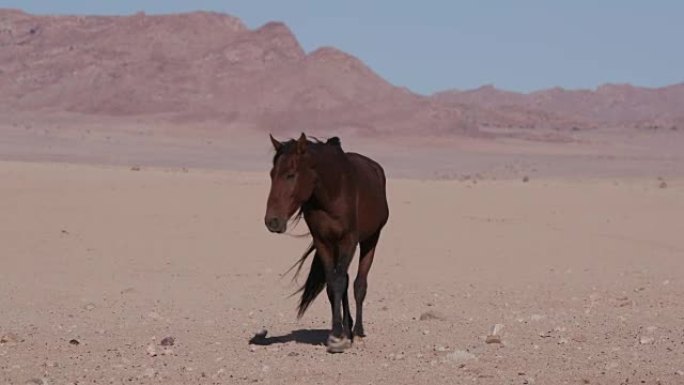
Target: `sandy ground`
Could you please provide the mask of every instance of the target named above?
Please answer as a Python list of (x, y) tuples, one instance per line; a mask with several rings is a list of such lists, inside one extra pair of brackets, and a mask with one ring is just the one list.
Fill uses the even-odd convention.
[[(323, 295), (300, 321), (295, 318), (294, 284), (283, 273), (304, 250), (308, 240), (267, 233), (262, 221), (268, 187), (266, 161), (263, 172), (142, 167), (138, 172), (127, 166), (106, 166), (0, 161), (0, 261), (0, 383), (95, 384), (143, 383), (392, 384), (684, 384), (684, 218), (684, 178), (668, 176), (662, 189), (656, 175), (628, 177), (534, 177), (524, 184), (516, 173), (509, 179), (440, 181), (392, 178), (389, 183), (391, 219), (381, 240), (371, 275), (366, 311), (367, 339), (344, 354), (329, 355), (322, 346), (329, 323), (329, 305)], [(504, 324), (502, 343), (484, 343), (491, 326)], [(262, 327), (269, 331), (261, 345), (249, 345), (250, 338)], [(175, 338), (174, 346), (160, 346), (165, 336)], [(292, 234), (306, 233), (303, 222)]]

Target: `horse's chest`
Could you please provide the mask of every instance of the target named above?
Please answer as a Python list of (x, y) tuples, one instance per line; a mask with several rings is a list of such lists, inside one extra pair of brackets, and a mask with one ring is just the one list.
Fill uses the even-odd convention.
[(312, 236), (319, 238), (330, 239), (338, 238), (344, 235), (345, 231), (345, 226), (342, 220), (333, 216), (322, 210), (314, 210), (303, 214)]

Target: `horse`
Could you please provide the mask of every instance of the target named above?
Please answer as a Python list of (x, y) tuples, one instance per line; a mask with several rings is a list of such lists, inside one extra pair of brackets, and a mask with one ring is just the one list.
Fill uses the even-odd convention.
[[(309, 274), (304, 284), (295, 294), (301, 292), (297, 315), (300, 319), (317, 296), (325, 287), (331, 307), (332, 326), (326, 344), (328, 353), (340, 353), (351, 347), (354, 338), (361, 339), (366, 336), (363, 325), (363, 303), (367, 293), (368, 277), (380, 235), (389, 218), (389, 209), (386, 194), (386, 179), (384, 169), (375, 161), (361, 154), (343, 151), (339, 137), (333, 137), (324, 142), (317, 139), (309, 140), (303, 132), (298, 139), (280, 142), (270, 135), (271, 142), (275, 150), (270, 173), (271, 184), (266, 207), (265, 224), (270, 233), (286, 233), (288, 222), (292, 219), (298, 220), (303, 216), (312, 238), (312, 243), (292, 268), (297, 265), (296, 277), (308, 256), (313, 253)], [(356, 304), (356, 325), (351, 315), (348, 297), (349, 276), (348, 271), (358, 245), (360, 250), (358, 273), (354, 282), (354, 296)]]

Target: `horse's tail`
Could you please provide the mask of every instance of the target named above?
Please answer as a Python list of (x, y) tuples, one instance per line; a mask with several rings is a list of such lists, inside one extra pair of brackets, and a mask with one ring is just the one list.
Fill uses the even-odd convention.
[[(314, 255), (306, 282), (296, 293), (302, 292), (301, 298), (298, 308), (298, 318), (302, 317), (310, 305), (325, 287), (326, 282), (324, 269), (319, 257), (314, 252)], [(315, 247), (312, 243), (299, 260), (293, 266), (298, 266), (294, 277), (296, 277), (308, 256), (315, 251)]]

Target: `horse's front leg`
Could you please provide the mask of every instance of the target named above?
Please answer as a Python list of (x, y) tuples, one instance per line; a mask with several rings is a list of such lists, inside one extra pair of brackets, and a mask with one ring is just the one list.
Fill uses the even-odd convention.
[(352, 323), (347, 296), (346, 294), (349, 282), (347, 271), (354, 253), (355, 247), (355, 243), (351, 242), (342, 242), (336, 245), (316, 250), (323, 251), (323, 261), (326, 277), (327, 294), (331, 305), (332, 321), (332, 330), (327, 342), (328, 352), (334, 353), (338, 353), (343, 351), (351, 346), (351, 333)]

